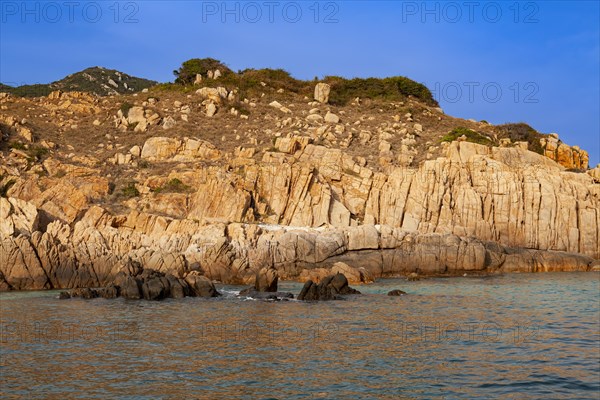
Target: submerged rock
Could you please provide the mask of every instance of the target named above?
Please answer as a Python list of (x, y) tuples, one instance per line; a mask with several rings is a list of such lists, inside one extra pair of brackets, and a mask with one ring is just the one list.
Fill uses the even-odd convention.
[(387, 295), (390, 296), (401, 296), (407, 294), (407, 293), (403, 291), (398, 289), (394, 289), (394, 290), (388, 292)]
[(360, 292), (348, 286), (348, 280), (342, 273), (336, 273), (338, 274), (328, 276), (318, 284), (315, 283), (310, 280), (306, 282), (299, 295), (298, 296), (298, 300), (309, 301), (322, 301), (343, 299), (342, 295), (355, 294), (360, 294)]
[(238, 297), (247, 297), (260, 300), (277, 300), (275, 301), (294, 299), (294, 294), (287, 292), (260, 292), (251, 287), (243, 290), (239, 293)]

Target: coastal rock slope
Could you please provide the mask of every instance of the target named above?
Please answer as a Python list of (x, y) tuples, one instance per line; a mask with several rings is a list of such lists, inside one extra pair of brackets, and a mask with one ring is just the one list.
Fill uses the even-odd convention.
[[(529, 143), (502, 139), (503, 127), (448, 117), (433, 105), (408, 96), (403, 100), (356, 99), (349, 105), (331, 105), (322, 88), (316, 91), (321, 101), (312, 100), (314, 89), (306, 94), (290, 92), (270, 81), (260, 88), (265, 96), (242, 98), (237, 88), (217, 85), (220, 74), (212, 74), (215, 87), (200, 87), (195, 91), (165, 90), (103, 99), (92, 95), (56, 92), (47, 97), (23, 99), (1, 94), (0, 225), (0, 290), (15, 290), (111, 286), (118, 275), (137, 265), (184, 280), (191, 273), (229, 284), (252, 284), (259, 269), (274, 268), (281, 279), (299, 279), (318, 267), (328, 269), (340, 261), (375, 278), (411, 274), (453, 274), (502, 272), (583, 271), (594, 269), (600, 256), (600, 170), (587, 168), (587, 153), (575, 146), (570, 148), (554, 135), (529, 136)], [(329, 97), (336, 96), (334, 84)]]

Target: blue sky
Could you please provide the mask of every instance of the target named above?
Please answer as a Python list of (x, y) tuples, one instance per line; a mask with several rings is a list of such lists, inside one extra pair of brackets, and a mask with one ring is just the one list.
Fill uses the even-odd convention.
[(356, 77), (404, 75), (428, 85), (448, 114), (464, 118), (484, 119), (492, 123), (526, 122), (543, 133), (557, 132), (567, 144), (576, 144), (589, 151), (591, 166), (600, 163), (600, 1), (458, 1), (454, 2), (390, 1), (258, 1), (254, 2), (188, 1), (2, 1), (0, 5), (0, 81), (11, 85), (50, 82), (90, 66), (99, 65), (159, 81), (173, 81), (172, 71), (189, 58), (213, 57), (222, 60), (233, 69), (268, 67), (286, 69), (298, 78), (309, 79), (330, 75)]

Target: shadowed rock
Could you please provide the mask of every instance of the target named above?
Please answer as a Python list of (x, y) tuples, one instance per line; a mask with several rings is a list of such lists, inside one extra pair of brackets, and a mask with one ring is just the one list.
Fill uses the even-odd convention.
[(386, 294), (389, 296), (401, 296), (407, 294), (407, 293), (401, 290), (397, 289), (390, 291)]
[(278, 272), (273, 268), (261, 268), (256, 274), (254, 289), (259, 292), (277, 292), (278, 286)]
[(263, 268), (256, 272), (255, 282), (254, 286), (243, 290), (239, 293), (239, 297), (248, 297), (263, 300), (285, 300), (294, 298), (293, 294), (286, 292), (277, 292), (278, 284), (278, 271), (272, 268)]
[(185, 280), (189, 285), (190, 290), (191, 288), (191, 296), (208, 298), (213, 297), (217, 297), (221, 295), (216, 289), (214, 285), (211, 280), (195, 271), (194, 271), (186, 276)]
[[(182, 298), (187, 296), (198, 297), (215, 297), (220, 296), (213, 283), (206, 277), (201, 275), (196, 271), (189, 273), (185, 279), (178, 278), (171, 274), (166, 274), (150, 269), (136, 269), (132, 271), (120, 271), (115, 278), (114, 284), (103, 288), (84, 288), (74, 289), (68, 292), (60, 292), (59, 299), (67, 299), (73, 297), (88, 299), (99, 298), (114, 298), (121, 297), (129, 299), (161, 300), (167, 298)], [(135, 277), (128, 274), (139, 272)]]
[(315, 283), (310, 280), (306, 282), (299, 295), (298, 296), (298, 300), (311, 301), (317, 301), (336, 300), (343, 299), (342, 295), (355, 294), (360, 294), (360, 292), (348, 286), (348, 279), (342, 274), (338, 273), (338, 274), (328, 276), (318, 284)]

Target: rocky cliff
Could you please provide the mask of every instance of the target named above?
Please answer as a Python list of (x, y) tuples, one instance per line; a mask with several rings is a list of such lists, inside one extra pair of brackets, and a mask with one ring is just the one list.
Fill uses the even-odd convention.
[[(527, 150), (532, 144), (501, 140), (494, 125), (456, 119), (414, 99), (393, 103), (356, 99), (351, 106), (334, 107), (327, 104), (327, 86), (317, 86), (314, 101), (266, 84), (264, 97), (243, 99), (235, 88), (205, 87), (191, 93), (164, 92), (105, 99), (88, 95), (52, 93), (48, 98), (18, 99), (3, 95), (1, 100), (4, 142), (0, 168), (0, 289), (8, 290), (105, 286), (133, 264), (171, 274), (182, 279), (192, 272), (226, 283), (252, 283), (256, 270), (267, 266), (277, 269), (282, 279), (298, 279), (316, 268), (329, 268), (339, 261), (365, 270), (374, 277), (410, 274), (444, 274), (592, 270), (600, 257), (600, 168), (582, 172), (587, 166), (587, 153), (548, 134), (538, 145), (543, 154)], [(472, 143), (464, 136), (452, 142), (440, 139), (457, 125), (490, 139), (488, 145)]]

